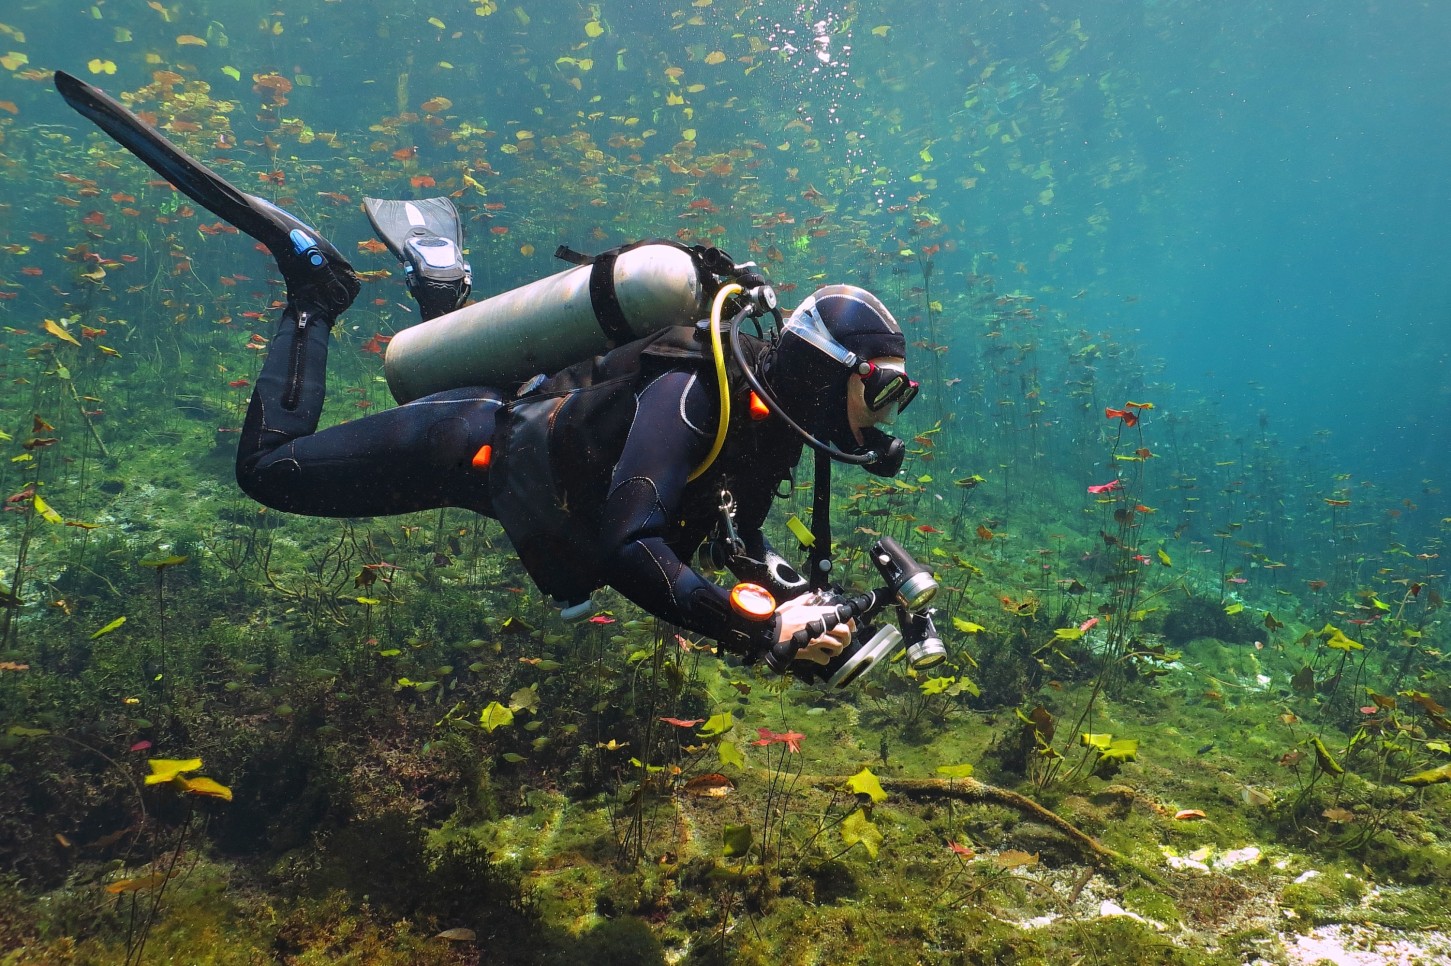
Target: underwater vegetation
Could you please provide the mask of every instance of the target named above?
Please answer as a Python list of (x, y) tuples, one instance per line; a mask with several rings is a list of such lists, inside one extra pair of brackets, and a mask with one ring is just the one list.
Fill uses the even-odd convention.
[[(439, 5), (159, 3), (71, 10), (34, 2), (0, 15), (0, 310), (0, 963), (937, 962), (1233, 963), (1286, 961), (1298, 938), (1334, 923), (1368, 923), (1433, 951), (1446, 928), (1451, 727), (1442, 482), (1387, 483), (1324, 434), (1300, 440), (1232, 412), (1164, 367), (1133, 330), (1134, 290), (1090, 268), (1110, 253), (1116, 198), (1148, 176), (1149, 154), (1134, 136), (1150, 82), (1106, 60), (1093, 24), (1038, 11), (1031, 42), (962, 23), (917, 40), (934, 6), (695, 4), (465, 2)], [(924, 673), (895, 662), (846, 692), (824, 692), (716, 659), (713, 644), (652, 620), (616, 596), (588, 624), (564, 625), (528, 580), (498, 526), (461, 510), (351, 521), (290, 517), (252, 504), (232, 484), (236, 435), (283, 293), (269, 260), (71, 116), (48, 90), (54, 68), (91, 78), (235, 182), (305, 214), (356, 260), (365, 292), (335, 331), (327, 424), (392, 405), (379, 365), (390, 336), (413, 321), (395, 266), (358, 217), (360, 198), (450, 195), (464, 212), (479, 296), (558, 270), (548, 253), (665, 235), (759, 260), (789, 304), (825, 280), (874, 289), (903, 321), (924, 395), (894, 428), (912, 450), (903, 473), (886, 481), (836, 473), (837, 569), (853, 587), (875, 580), (866, 547), (890, 535), (935, 571), (946, 662)], [(1078, 168), (1053, 163), (1086, 132), (1120, 147)], [(773, 519), (812, 515), (805, 469)], [(783, 523), (771, 538), (795, 560), (803, 549)]]

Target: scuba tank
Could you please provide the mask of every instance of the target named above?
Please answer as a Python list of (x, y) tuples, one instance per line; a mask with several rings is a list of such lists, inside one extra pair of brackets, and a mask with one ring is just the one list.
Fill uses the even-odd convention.
[(692, 323), (709, 313), (711, 298), (718, 285), (713, 270), (720, 268), (715, 250), (691, 249), (669, 241), (641, 242), (588, 258), (561, 246), (555, 256), (580, 263), (574, 267), (404, 330), (390, 341), (384, 359), (386, 380), (395, 399), (400, 405), (436, 392), (469, 386), (488, 386), (512, 389), (536, 374), (552, 374), (580, 360), (672, 325)]

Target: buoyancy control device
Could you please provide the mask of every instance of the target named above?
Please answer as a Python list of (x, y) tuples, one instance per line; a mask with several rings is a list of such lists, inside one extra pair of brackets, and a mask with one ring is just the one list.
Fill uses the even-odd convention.
[(396, 401), (406, 403), (432, 393), (469, 386), (516, 387), (537, 374), (552, 374), (574, 363), (673, 325), (689, 324), (706, 316), (719, 283), (716, 277), (737, 271), (727, 254), (715, 248), (690, 248), (671, 241), (646, 241), (587, 258), (561, 246), (555, 255), (578, 265), (399, 332), (388, 345), (384, 362), (386, 379)]

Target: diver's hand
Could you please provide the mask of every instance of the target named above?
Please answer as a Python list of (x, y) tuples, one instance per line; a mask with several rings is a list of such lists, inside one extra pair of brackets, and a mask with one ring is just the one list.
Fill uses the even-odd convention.
[(820, 622), (826, 629), (812, 639), (796, 653), (796, 660), (825, 665), (844, 650), (850, 643), (855, 622), (839, 623), (837, 607), (811, 603), (811, 597), (788, 600), (777, 608), (777, 644), (790, 641), (795, 634), (813, 622)]

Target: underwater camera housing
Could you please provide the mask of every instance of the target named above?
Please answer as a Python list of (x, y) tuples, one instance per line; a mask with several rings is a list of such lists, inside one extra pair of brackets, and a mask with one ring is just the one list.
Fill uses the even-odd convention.
[[(819, 665), (795, 661), (798, 651), (826, 629), (822, 621), (813, 622), (788, 641), (780, 642), (766, 654), (765, 661), (776, 673), (788, 673), (824, 688), (845, 689), (896, 653), (905, 640), (909, 664), (916, 670), (924, 670), (943, 662), (947, 652), (936, 630), (929, 604), (940, 588), (933, 575), (892, 537), (882, 537), (871, 548), (871, 558), (885, 586), (858, 595), (848, 595), (839, 588), (816, 593), (818, 603), (837, 606), (838, 621), (858, 620), (858, 629), (851, 644), (827, 664)], [(886, 606), (895, 604), (902, 630), (892, 624), (874, 627), (870, 619)]]

